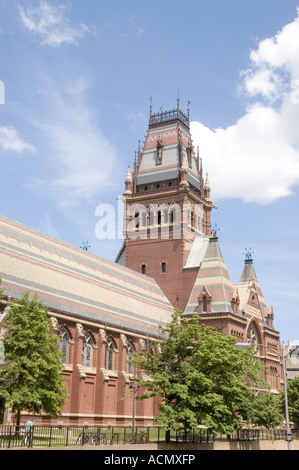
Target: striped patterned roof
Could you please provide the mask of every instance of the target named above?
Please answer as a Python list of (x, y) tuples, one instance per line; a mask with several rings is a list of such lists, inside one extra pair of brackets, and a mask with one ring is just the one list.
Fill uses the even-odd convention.
[(187, 314), (198, 313), (198, 299), (203, 289), (207, 290), (211, 297), (211, 313), (216, 312), (228, 312), (233, 313), (231, 303), (233, 296), (234, 288), (229, 276), (229, 274), (223, 258), (217, 237), (211, 236), (203, 259), (191, 294), (184, 313)]
[[(179, 178), (180, 170), (182, 163), (181, 159), (184, 158), (188, 163), (187, 148), (192, 145), (192, 141), (189, 126), (177, 119), (158, 122), (158, 124), (149, 127), (143, 150), (141, 161), (138, 171), (137, 185)], [(188, 168), (187, 179), (190, 184), (200, 189), (199, 177), (195, 155), (192, 150), (192, 156)], [(163, 148), (162, 164), (156, 165), (156, 152), (158, 141), (162, 142)]]
[(37, 294), (39, 299), (51, 310), (64, 313), (78, 319), (83, 319), (148, 335), (159, 335), (159, 325), (170, 321), (173, 310), (171, 305), (157, 284), (153, 279), (117, 264), (104, 259), (7, 218), (0, 216), (0, 275), (5, 295), (14, 298), (19, 298), (25, 290), (33, 294)]
[[(258, 318), (263, 319), (263, 316), (268, 308), (258, 279), (255, 270), (252, 259), (246, 259), (244, 265), (242, 273), (239, 282), (236, 286), (238, 290), (240, 301), (240, 308), (246, 311), (249, 315), (260, 317)], [(255, 291), (257, 294), (257, 300), (253, 303), (250, 298)]]

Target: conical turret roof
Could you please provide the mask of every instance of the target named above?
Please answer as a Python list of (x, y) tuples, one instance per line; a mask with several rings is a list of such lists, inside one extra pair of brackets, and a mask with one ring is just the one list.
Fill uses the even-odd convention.
[(217, 312), (228, 312), (233, 313), (231, 302), (233, 298), (234, 288), (229, 276), (227, 268), (216, 236), (212, 235), (209, 239), (209, 242), (195, 282), (186, 308), (184, 313), (187, 314), (198, 313), (199, 298), (203, 291), (208, 293), (210, 297), (210, 313)]
[(267, 306), (255, 269), (252, 257), (247, 257), (244, 262), (243, 270), (241, 274), (239, 282), (236, 286), (238, 290), (240, 298), (240, 308), (243, 309), (248, 303), (250, 296), (251, 296), (253, 300), (253, 292), (255, 291), (257, 295), (256, 301), (259, 305), (259, 308), (263, 311)]

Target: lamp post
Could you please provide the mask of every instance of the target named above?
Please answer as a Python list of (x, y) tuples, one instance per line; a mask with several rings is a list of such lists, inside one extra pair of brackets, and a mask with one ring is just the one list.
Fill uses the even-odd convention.
[(135, 412), (136, 406), (136, 369), (134, 366), (134, 369), (133, 384), (129, 386), (132, 390), (133, 399), (132, 408), (132, 442), (134, 442), (135, 438), (135, 421), (136, 419), (135, 415), (136, 411)]
[[(284, 395), (285, 411), (286, 419), (287, 437), (286, 439), (288, 447), (288, 450), (291, 450), (291, 438), (292, 434), (290, 428), (289, 414), (288, 407), (287, 383), (286, 376), (286, 366), (285, 361), (286, 355), (284, 355), (284, 343), (282, 343), (282, 352), (281, 357), (283, 369), (284, 391)], [(275, 349), (265, 345), (261, 344), (253, 343), (255, 344), (249, 343), (236, 343), (236, 347), (239, 349), (243, 349), (254, 346), (260, 346), (271, 350), (278, 354), (276, 350)]]

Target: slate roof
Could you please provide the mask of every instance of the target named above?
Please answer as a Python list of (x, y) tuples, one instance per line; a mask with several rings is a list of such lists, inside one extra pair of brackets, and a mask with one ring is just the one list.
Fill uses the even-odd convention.
[(201, 262), (197, 277), (188, 302), (184, 313), (187, 314), (198, 313), (198, 298), (203, 289), (206, 288), (212, 297), (211, 304), (211, 313), (216, 312), (228, 312), (233, 313), (231, 302), (233, 296), (234, 288), (232, 283), (218, 242), (218, 238), (212, 235), (208, 240), (205, 253)]
[(19, 298), (26, 290), (33, 295), (37, 294), (39, 299), (51, 310), (64, 313), (79, 320), (83, 319), (120, 328), (134, 332), (149, 335), (159, 335), (159, 325), (169, 322), (174, 309), (153, 279), (117, 264), (104, 259), (0, 215), (0, 275), (5, 295), (14, 298)]
[[(144, 145), (141, 161), (138, 171), (137, 184), (140, 185), (179, 178), (183, 157), (188, 163), (187, 151), (187, 147), (191, 146), (192, 142), (188, 120), (182, 120), (177, 117), (173, 119), (169, 118), (169, 115), (175, 114), (175, 110), (167, 112), (151, 116), (151, 120), (158, 121), (153, 125), (150, 124)], [(200, 189), (199, 177), (196, 160), (193, 150), (188, 169), (187, 178), (188, 182), (198, 189)], [(163, 145), (163, 156), (161, 165), (156, 165), (156, 151), (158, 141), (161, 141)]]

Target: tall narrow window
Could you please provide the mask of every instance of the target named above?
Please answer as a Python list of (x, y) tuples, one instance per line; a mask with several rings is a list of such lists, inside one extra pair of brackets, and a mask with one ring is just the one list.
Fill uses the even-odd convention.
[(135, 214), (135, 228), (138, 229), (139, 227), (139, 214), (138, 210)]
[(91, 367), (92, 365), (92, 357), (93, 345), (93, 341), (91, 335), (87, 333), (84, 337), (83, 339), (82, 346), (82, 365), (85, 367)]
[(141, 267), (141, 273), (145, 275), (146, 273), (146, 266), (144, 263)]
[(157, 216), (157, 221), (158, 225), (161, 225), (161, 211), (158, 211)]
[(129, 343), (127, 351), (127, 356), (126, 369), (127, 373), (132, 374), (133, 374), (134, 370), (134, 367), (132, 362), (133, 358), (134, 352), (135, 351), (133, 345), (130, 343)]
[(107, 345), (106, 345), (105, 364), (105, 368), (108, 370), (113, 370), (114, 368), (114, 360), (115, 346), (114, 342), (112, 338), (108, 338)]
[(159, 141), (157, 142), (156, 153), (156, 165), (161, 165), (162, 163), (162, 158), (163, 146), (161, 141)]
[(206, 296), (203, 296), (202, 300), (203, 306), (203, 312), (207, 312), (208, 308), (208, 305)]
[(61, 354), (61, 361), (64, 365), (69, 363), (69, 348), (70, 340), (68, 331), (64, 328), (60, 328), (60, 335), (57, 347), (60, 350)]
[(147, 215), (146, 211), (143, 211), (142, 216), (142, 226), (145, 227), (146, 227), (147, 223)]
[(164, 261), (161, 266), (162, 266), (162, 273), (166, 273), (166, 264)]
[(169, 218), (169, 212), (168, 208), (165, 208), (163, 213), (164, 215), (164, 224), (168, 224)]

